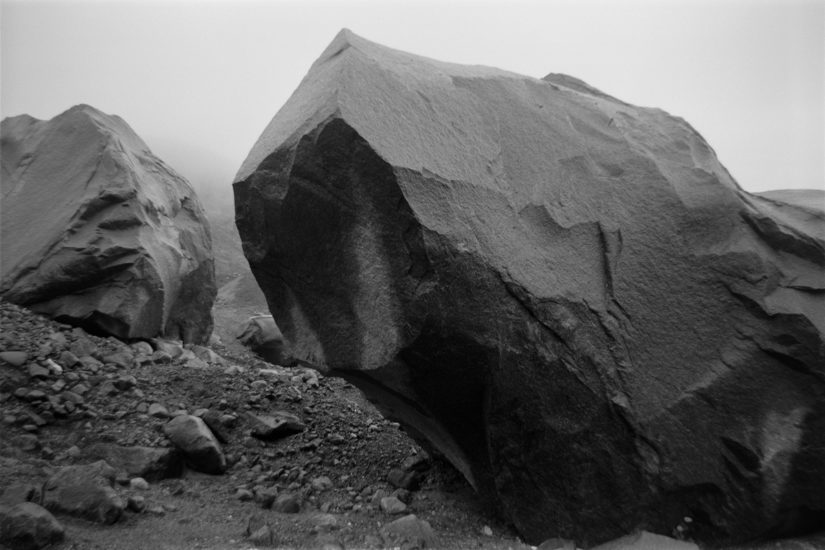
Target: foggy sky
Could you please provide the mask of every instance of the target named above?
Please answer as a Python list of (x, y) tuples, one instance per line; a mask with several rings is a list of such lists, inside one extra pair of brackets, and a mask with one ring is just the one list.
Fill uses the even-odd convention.
[(255, 141), (329, 42), (343, 26), (380, 44), (445, 61), (488, 65), (540, 78), (551, 72), (570, 74), (628, 103), (661, 108), (685, 119), (705, 137), (742, 188), (753, 191), (788, 188), (825, 188), (825, 0), (715, 0), (487, 2), (448, 0), (432, 3), (417, 1), (259, 2), (241, 1), (105, 2), (1, 0), (0, 9), (0, 111), (3, 117), (25, 113), (46, 120), (81, 102), (124, 118), (158, 155), (200, 188), (210, 187), (230, 202), (232, 178)]

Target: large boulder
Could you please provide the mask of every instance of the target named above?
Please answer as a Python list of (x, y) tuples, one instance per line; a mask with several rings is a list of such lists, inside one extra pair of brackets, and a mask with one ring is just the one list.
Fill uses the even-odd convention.
[(81, 104), (46, 122), (23, 115), (2, 120), (2, 228), (0, 276), (0, 294), (5, 299), (91, 331), (126, 338), (147, 338), (161, 335), (198, 344), (207, 340), (212, 330), (211, 308), (216, 292), (209, 228), (191, 185), (150, 152), (147, 146), (121, 118), (103, 113)]
[(702, 137), (683, 120), (659, 110), (628, 105), (568, 76), (552, 75), (540, 80), (490, 68), (443, 63), (384, 48), (343, 30), (323, 54), (251, 150), (234, 183), (237, 222), (246, 255), (294, 358), (349, 378), (410, 431), (440, 450), (481, 493), (496, 500), (528, 542), (560, 536), (590, 545), (642, 528), (707, 541), (738, 540), (821, 524), (825, 510), (825, 220), (821, 213), (749, 195), (738, 186)]

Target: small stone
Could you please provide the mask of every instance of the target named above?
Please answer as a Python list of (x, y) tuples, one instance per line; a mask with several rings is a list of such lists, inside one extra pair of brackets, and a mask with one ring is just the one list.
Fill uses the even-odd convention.
[(311, 519), (313, 533), (322, 533), (337, 529), (339, 526), (339, 521), (337, 515), (326, 513), (315, 514)]
[(49, 369), (45, 367), (41, 366), (37, 364), (30, 364), (28, 370), (29, 377), (37, 379), (44, 379), (48, 377), (50, 373)]
[(481, 528), (481, 534), (488, 537), (492, 537), (493, 536), (493, 532), (491, 528), (489, 526), (485, 525)]
[[(31, 433), (29, 434), (24, 434), (19, 436), (17, 441), (19, 446), (23, 451), (30, 452), (35, 452), (41, 450), (41, 444), (37, 436)], [(37, 428), (35, 425), (23, 425), (23, 430), (30, 426), (35, 432)]]
[(172, 443), (183, 452), (188, 463), (195, 469), (205, 473), (220, 474), (226, 471), (227, 465), (225, 456), (219, 443), (202, 419), (188, 415), (182, 415), (174, 418), (165, 425), (163, 430)]
[(270, 545), (274, 544), (274, 533), (269, 525), (264, 525), (249, 535), (249, 539), (253, 544), (260, 545)]
[(384, 540), (384, 544), (388, 546), (401, 546), (405, 548), (431, 548), (436, 546), (436, 539), (435, 534), (428, 521), (418, 519), (413, 513), (402, 517), (382, 527), (380, 531), (381, 535)]
[(304, 431), (305, 426), (301, 420), (295, 415), (284, 411), (276, 411), (267, 416), (257, 416), (250, 413), (246, 413), (252, 427), (252, 436), (262, 440), (269, 441), (281, 438)]
[(63, 367), (51, 359), (46, 359), (45, 363), (45, 367), (49, 370), (51, 374), (59, 376), (63, 373)]
[(27, 393), (26, 398), (28, 401), (33, 402), (38, 401), (42, 401), (46, 400), (47, 396), (43, 391), (39, 390), (32, 390)]
[(250, 501), (254, 499), (254, 495), (252, 491), (244, 488), (238, 488), (235, 494), (235, 498), (243, 502)]
[(128, 369), (134, 366), (134, 357), (131, 351), (127, 348), (123, 350), (112, 354), (107, 355), (103, 358), (103, 362), (109, 364), (113, 364), (122, 369)]
[(272, 509), (277, 512), (290, 514), (295, 513), (299, 513), (301, 508), (301, 500), (299, 495), (286, 493), (278, 496), (272, 506)]
[(70, 402), (76, 404), (80, 404), (84, 403), (84, 398), (79, 394), (74, 391), (66, 391), (61, 393), (60, 398), (65, 402)]
[(140, 513), (144, 511), (146, 507), (145, 498), (139, 495), (128, 496), (127, 503), (127, 509), (137, 513)]
[(325, 476), (321, 476), (314, 478), (311, 482), (311, 487), (317, 491), (324, 491), (329, 489), (333, 487), (333, 484), (329, 477)]
[(0, 353), (0, 360), (14, 367), (19, 367), (25, 364), (28, 360), (28, 353), (21, 351), (4, 351)]
[(244, 368), (238, 365), (231, 365), (225, 369), (223, 370), (224, 375), (234, 375), (241, 374), (245, 372)]
[(166, 510), (163, 506), (159, 505), (153, 505), (146, 508), (146, 512), (153, 515), (160, 516), (166, 516)]
[(137, 384), (137, 380), (134, 376), (130, 375), (121, 375), (113, 381), (114, 386), (121, 391), (126, 391), (136, 386)]
[(106, 380), (99, 386), (98, 390), (101, 395), (106, 397), (115, 395), (119, 392), (112, 380)]
[(383, 512), (390, 514), (400, 514), (405, 512), (407, 508), (407, 505), (397, 498), (393, 496), (381, 498), (380, 507)]
[(129, 346), (132, 350), (135, 355), (142, 356), (151, 356), (154, 352), (154, 348), (147, 342), (143, 341), (139, 341), (133, 343)]
[(151, 355), (151, 361), (156, 364), (171, 364), (175, 358), (166, 351), (158, 350)]
[(99, 361), (93, 357), (88, 355), (86, 356), (81, 356), (79, 360), (81, 364), (83, 369), (89, 371), (96, 373), (102, 368), (103, 364)]
[(71, 368), (80, 363), (79, 359), (73, 352), (66, 350), (61, 353), (59, 358), (59, 362), (67, 367)]
[(149, 489), (149, 483), (144, 479), (140, 477), (135, 477), (130, 480), (129, 484), (131, 489), (144, 491)]
[(276, 499), (278, 495), (277, 487), (273, 486), (268, 488), (264, 488), (255, 491), (256, 499), (258, 503), (262, 508), (267, 509), (271, 508)]
[(152, 417), (163, 419), (168, 418), (170, 416), (167, 408), (159, 403), (156, 402), (149, 405), (147, 414)]

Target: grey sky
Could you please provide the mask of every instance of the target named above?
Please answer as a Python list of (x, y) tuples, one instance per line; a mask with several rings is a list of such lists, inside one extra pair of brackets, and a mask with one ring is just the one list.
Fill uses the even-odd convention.
[(229, 1), (105, 2), (2, 0), (0, 108), (3, 117), (24, 113), (47, 119), (80, 102), (123, 117), (161, 158), (199, 186), (214, 186), (230, 195), (233, 176), (262, 130), (296, 87), (313, 62), (343, 26), (364, 37), (392, 47), (451, 62), (489, 65), (537, 77), (553, 72), (567, 73), (630, 103), (658, 107), (688, 120), (708, 141), (742, 187), (752, 191), (785, 188), (825, 188), (825, 0), (715, 0), (486, 2), (447, 0), (431, 3), (418, 1), (260, 2)]

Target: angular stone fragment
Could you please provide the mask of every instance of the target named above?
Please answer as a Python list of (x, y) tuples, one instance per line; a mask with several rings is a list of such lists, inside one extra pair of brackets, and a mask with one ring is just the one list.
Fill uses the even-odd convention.
[(211, 309), (216, 293), (210, 235), (204, 213), (190, 184), (150, 152), (147, 146), (121, 118), (105, 114), (87, 105), (79, 105), (46, 122), (24, 114), (2, 120), (2, 188), (0, 296), (58, 320), (126, 339), (166, 336), (196, 343), (207, 341), (212, 329)]
[(210, 474), (221, 474), (227, 469), (226, 459), (220, 444), (203, 421), (198, 417), (182, 414), (169, 421), (164, 427), (164, 432), (173, 444), (182, 451), (187, 462), (193, 469)]
[(258, 439), (267, 440), (273, 440), (278, 439), (301, 432), (305, 429), (304, 423), (296, 415), (283, 411), (274, 411), (267, 415), (255, 415), (246, 413), (251, 425), (251, 434)]
[(248, 261), (283, 333), (286, 355), (348, 378), (410, 432), (440, 450), (480, 492), (498, 502), (525, 539), (535, 544), (556, 535), (588, 545), (609, 540), (641, 526), (671, 534), (674, 518), (693, 516), (696, 536), (711, 541), (752, 539), (776, 529), (793, 531), (807, 517), (825, 524), (825, 239), (825, 213), (745, 193), (723, 167), (706, 141), (682, 119), (619, 101), (570, 76), (551, 75), (541, 80), (485, 67), (467, 67), (430, 60), (379, 46), (344, 31), (334, 40), (254, 146), (235, 179), (236, 219)]

